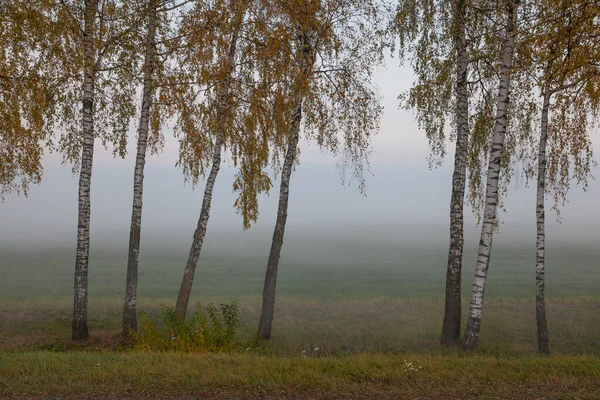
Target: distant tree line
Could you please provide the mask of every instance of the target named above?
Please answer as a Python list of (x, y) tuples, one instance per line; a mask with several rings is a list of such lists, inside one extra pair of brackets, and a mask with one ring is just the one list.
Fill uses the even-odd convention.
[[(258, 334), (264, 339), (271, 339), (278, 269), (286, 225), (292, 170), (299, 164), (299, 140), (311, 140), (340, 159), (363, 189), (363, 173), (368, 166), (371, 138), (378, 130), (383, 108), (372, 77), (389, 52), (412, 66), (417, 80), (400, 98), (401, 106), (413, 110), (430, 143), (432, 164), (445, 158), (448, 139), (455, 142), (450, 211), (450, 235), (441, 344), (472, 351), (477, 345), (482, 317), (484, 292), (498, 214), (512, 177), (519, 173), (536, 183), (536, 309), (539, 352), (550, 352), (545, 309), (545, 198), (552, 195), (557, 212), (566, 199), (571, 182), (586, 186), (594, 163), (589, 133), (600, 107), (600, 4), (595, 0), (395, 0), (259, 0), (0, 0), (0, 196), (23, 193), (42, 180), (44, 152), (59, 152), (79, 176), (78, 212), (72, 329), (72, 340), (88, 339), (88, 269), (93, 158), (96, 141), (113, 150), (115, 156), (124, 158), (130, 127), (138, 126), (123, 324), (124, 336), (138, 329), (136, 304), (143, 203), (144, 166), (147, 152), (161, 152), (166, 124), (172, 123), (179, 146), (178, 166), (194, 185), (205, 182), (203, 199), (174, 312), (185, 319), (195, 274), (208, 226), (214, 187), (224, 155), (229, 154), (237, 170), (232, 189), (239, 195), (234, 203), (246, 230), (258, 217), (258, 194), (269, 192), (273, 185), (270, 170), (281, 176), (277, 217), (267, 264)], [(481, 234), (464, 340), (460, 341), (465, 203), (470, 205), (481, 222)]]

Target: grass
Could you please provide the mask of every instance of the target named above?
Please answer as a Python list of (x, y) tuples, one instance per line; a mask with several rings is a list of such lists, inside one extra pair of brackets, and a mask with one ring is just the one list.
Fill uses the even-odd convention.
[[(273, 339), (261, 349), (262, 354), (282, 356), (297, 356), (318, 346), (323, 353), (334, 356), (365, 354), (420, 354), (435, 355), (441, 352), (438, 339), (443, 299), (414, 298), (410, 299), (383, 299), (334, 301), (282, 299), (278, 301), (274, 324)], [(1, 310), (0, 329), (0, 350), (70, 349), (70, 304), (66, 302), (29, 303), (14, 302), (4, 303)], [(479, 348), (479, 354), (520, 356), (535, 355), (537, 350), (535, 331), (535, 305), (532, 299), (490, 299), (486, 304)], [(598, 310), (599, 298), (563, 298), (548, 300), (548, 313), (552, 353), (562, 355), (600, 355), (600, 314)], [(114, 349), (118, 346), (121, 320), (121, 303), (116, 299), (93, 302), (90, 306), (90, 330), (94, 339), (89, 347), (104, 349)], [(257, 325), (260, 307), (259, 301), (245, 301), (240, 304), (239, 338), (243, 343), (251, 342)], [(161, 304), (159, 300), (141, 299), (140, 305), (150, 317), (159, 313)]]
[[(444, 287), (447, 246), (443, 243), (409, 245), (373, 244), (355, 242), (343, 243), (330, 240), (301, 242), (292, 237), (284, 249), (279, 270), (278, 295), (286, 298), (320, 300), (367, 300), (375, 298), (388, 298), (443, 297)], [(27, 300), (41, 297), (70, 300), (72, 296), (74, 249), (23, 250), (0, 250), (0, 271), (5, 279), (0, 279), (0, 300)], [(239, 244), (230, 250), (215, 250), (208, 247), (203, 251), (196, 276), (193, 294), (196, 298), (255, 299), (261, 296), (268, 249), (245, 248)], [(600, 251), (597, 247), (547, 245), (547, 295), (557, 297), (590, 296), (597, 295), (600, 282), (600, 271), (597, 267)], [(506, 246), (499, 243), (494, 247), (485, 297), (532, 298), (535, 290), (535, 253), (533, 247), (517, 245)], [(173, 300), (177, 294), (189, 249), (147, 245), (142, 248), (140, 259), (139, 296), (149, 298)], [(93, 248), (90, 257), (90, 275), (89, 280), (90, 300), (124, 296), (127, 248)], [(466, 250), (464, 267), (463, 296), (469, 296), (474, 272), (475, 248)]]
[[(401, 247), (375, 243), (319, 241), (291, 241), (281, 261), (273, 339), (267, 354), (294, 355), (314, 345), (319, 345), (333, 355), (406, 352), (433, 354), (439, 351), (438, 338), (442, 316), (446, 249), (445, 245)], [(6, 279), (0, 279), (0, 350), (29, 349), (36, 346), (68, 347), (72, 298), (72, 252), (62, 249), (37, 250), (33, 252), (12, 249), (1, 251), (0, 270)], [(548, 248), (548, 313), (552, 353), (565, 355), (600, 354), (600, 321), (598, 287), (600, 283), (600, 270), (596, 267), (600, 254), (598, 248), (561, 245)], [(495, 248), (487, 287), (479, 352), (492, 354), (535, 355), (534, 255), (529, 248), (499, 244)], [(221, 303), (236, 300), (240, 306), (240, 334), (245, 341), (256, 331), (265, 261), (259, 256), (260, 250), (251, 246), (244, 250), (236, 247), (231, 251), (205, 249), (197, 270), (192, 301)], [(91, 334), (101, 341), (110, 343), (119, 332), (125, 273), (126, 249), (109, 249), (92, 251), (90, 262), (90, 284), (89, 313)], [(174, 306), (187, 251), (157, 246), (144, 248), (140, 263), (139, 310), (154, 316), (164, 306)], [(471, 277), (468, 260), (475, 258), (471, 248), (465, 256), (463, 317), (466, 317)]]
[[(435, 398), (527, 398), (531, 399), (548, 398), (600, 398), (600, 359), (588, 357), (562, 357), (513, 359), (476, 356), (472, 357), (448, 356), (429, 357), (419, 356), (380, 356), (368, 355), (349, 357), (282, 357), (274, 358), (251, 354), (222, 355), (207, 355), (151, 353), (103, 353), (75, 352), (59, 354), (46, 352), (0, 354), (0, 398), (18, 397), (75, 395), (121, 397), (141, 394), (146, 398), (197, 396), (204, 398), (372, 398), (390, 399), (430, 397)], [(416, 371), (410, 371), (408, 363), (416, 367)]]
[[(236, 300), (240, 307), (239, 340), (252, 350), (226, 355), (209, 355), (136, 353), (123, 346), (120, 334), (126, 251), (112, 248), (92, 252), (90, 262), (89, 325), (92, 339), (82, 344), (70, 341), (70, 315), (72, 304), (72, 250), (0, 250), (0, 398), (48, 397), (153, 398), (332, 398), (600, 398), (600, 313), (598, 248), (549, 247), (547, 296), (551, 358), (536, 356), (534, 285), (534, 255), (529, 247), (496, 245), (489, 274), (479, 347), (473, 356), (439, 348), (438, 340), (442, 317), (446, 249), (444, 245), (401, 247), (376, 244), (313, 242), (288, 247), (281, 260), (273, 339), (258, 346), (252, 343), (259, 313), (265, 258), (255, 249), (204, 252), (197, 271), (192, 301), (221, 303)], [(187, 251), (153, 246), (142, 251), (138, 309), (152, 318), (165, 306), (173, 306)], [(466, 317), (474, 253), (472, 248), (465, 257), (463, 322)], [(408, 372), (403, 360), (424, 368)]]

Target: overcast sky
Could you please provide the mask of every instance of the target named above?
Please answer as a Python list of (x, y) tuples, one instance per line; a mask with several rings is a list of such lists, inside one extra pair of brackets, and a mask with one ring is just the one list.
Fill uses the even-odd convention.
[[(361, 195), (354, 184), (347, 188), (341, 185), (335, 158), (306, 143), (302, 143), (300, 164), (292, 177), (288, 229), (297, 232), (313, 232), (317, 235), (334, 232), (372, 241), (374, 232), (381, 238), (390, 241), (419, 237), (424, 240), (431, 236), (447, 238), (448, 216), (452, 169), (453, 146), (449, 145), (449, 157), (443, 166), (430, 172), (427, 160), (429, 149), (423, 132), (418, 130), (412, 113), (397, 109), (397, 95), (409, 87), (413, 78), (409, 68), (397, 66), (397, 60), (390, 60), (387, 67), (378, 73), (376, 80), (384, 100), (385, 112), (380, 131), (373, 141), (373, 153), (371, 157), (371, 174), (367, 174), (367, 196)], [(77, 214), (77, 176), (72, 175), (69, 165), (61, 165), (59, 156), (52, 155), (45, 157), (45, 169), (42, 185), (31, 188), (29, 198), (10, 196), (0, 206), (0, 240), (3, 246), (28, 243), (74, 245)], [(188, 247), (199, 214), (204, 184), (193, 190), (190, 184), (185, 185), (181, 171), (174, 166), (177, 158), (177, 143), (165, 132), (168, 140), (163, 154), (149, 157), (146, 170), (142, 240), (177, 241)], [(128, 157), (124, 160), (115, 159), (97, 143), (92, 181), (92, 244), (103, 241), (127, 243), (130, 217), (135, 143), (131, 140)], [(242, 234), (241, 218), (233, 210), (234, 196), (230, 188), (235, 170), (228, 160), (222, 168), (216, 184), (208, 235), (222, 235), (249, 240), (255, 235), (263, 235), (271, 231), (275, 219), (279, 182), (275, 182), (270, 196), (261, 197), (259, 222), (255, 228)], [(555, 213), (548, 213), (548, 237), (569, 241), (600, 238), (600, 181), (591, 181), (587, 193), (574, 186), (569, 196), (570, 202), (563, 210), (563, 225), (555, 223)], [(535, 240), (535, 192), (517, 181), (512, 185), (506, 205), (507, 213), (500, 214), (503, 224), (499, 237)], [(474, 240), (478, 230), (468, 209), (467, 232)], [(600, 150), (598, 132), (592, 137), (596, 151)]]

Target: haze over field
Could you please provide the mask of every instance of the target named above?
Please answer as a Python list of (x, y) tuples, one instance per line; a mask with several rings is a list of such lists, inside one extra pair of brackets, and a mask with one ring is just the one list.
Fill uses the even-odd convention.
[[(447, 243), (449, 201), (451, 185), (453, 144), (448, 145), (448, 155), (442, 167), (430, 171), (427, 160), (429, 149), (424, 133), (418, 129), (412, 113), (398, 109), (397, 95), (408, 89), (413, 79), (411, 69), (397, 66), (397, 59), (389, 59), (386, 68), (379, 70), (376, 81), (384, 100), (385, 111), (380, 132), (374, 136), (370, 173), (365, 174), (367, 197), (361, 195), (354, 180), (349, 188), (342, 186), (336, 160), (316, 147), (315, 143), (301, 142), (300, 165), (293, 174), (287, 231), (327, 237), (333, 235), (368, 241), (381, 241), (391, 243), (426, 242), (432, 238)], [(77, 214), (77, 175), (72, 175), (69, 165), (61, 165), (59, 156), (51, 154), (46, 156), (43, 185), (31, 187), (29, 199), (11, 194), (0, 207), (0, 219), (7, 228), (0, 231), (0, 247), (17, 246), (24, 243), (25, 239), (38, 246), (74, 245)], [(144, 218), (142, 225), (142, 243), (163, 243), (183, 248), (189, 246), (200, 208), (204, 181), (193, 191), (191, 183), (185, 184), (181, 170), (174, 167), (177, 159), (178, 146), (170, 128), (165, 128), (166, 146), (163, 154), (149, 157), (145, 174)], [(135, 140), (130, 140), (126, 160), (115, 159), (99, 146), (94, 163), (92, 196), (91, 247), (126, 246), (129, 233)], [(279, 182), (275, 181), (270, 196), (261, 196), (259, 207), (261, 213), (258, 223), (249, 232), (242, 232), (242, 222), (233, 207), (234, 195), (231, 189), (235, 169), (227, 158), (216, 185), (205, 250), (220, 245), (219, 237), (231, 243), (264, 239), (266, 253), (276, 213)], [(573, 183), (569, 196), (569, 202), (562, 210), (562, 225), (556, 223), (556, 213), (548, 211), (547, 230), (549, 242), (596, 242), (600, 236), (600, 213), (596, 210), (600, 195), (600, 180), (590, 181), (587, 193)], [(505, 204), (507, 212), (500, 215), (503, 225), (495, 240), (499, 243), (505, 241), (535, 243), (535, 189), (525, 187), (525, 181), (514, 178)], [(479, 231), (471, 212), (466, 210), (466, 246), (477, 244)], [(592, 135), (595, 148), (599, 150), (600, 135), (597, 129)], [(291, 239), (284, 243), (284, 252), (295, 245)]]

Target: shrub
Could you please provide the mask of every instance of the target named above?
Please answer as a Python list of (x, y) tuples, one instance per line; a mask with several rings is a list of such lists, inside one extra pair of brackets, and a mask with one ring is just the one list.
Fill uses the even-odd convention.
[(228, 352), (240, 347), (234, 340), (238, 319), (238, 308), (236, 302), (228, 304), (221, 304), (219, 308), (210, 303), (204, 308), (199, 302), (196, 306), (193, 315), (184, 320), (177, 315), (173, 309), (165, 308), (157, 322), (146, 317), (142, 322), (142, 328), (136, 332), (132, 332), (132, 336), (136, 342), (135, 349), (142, 351), (167, 351), (190, 352)]

